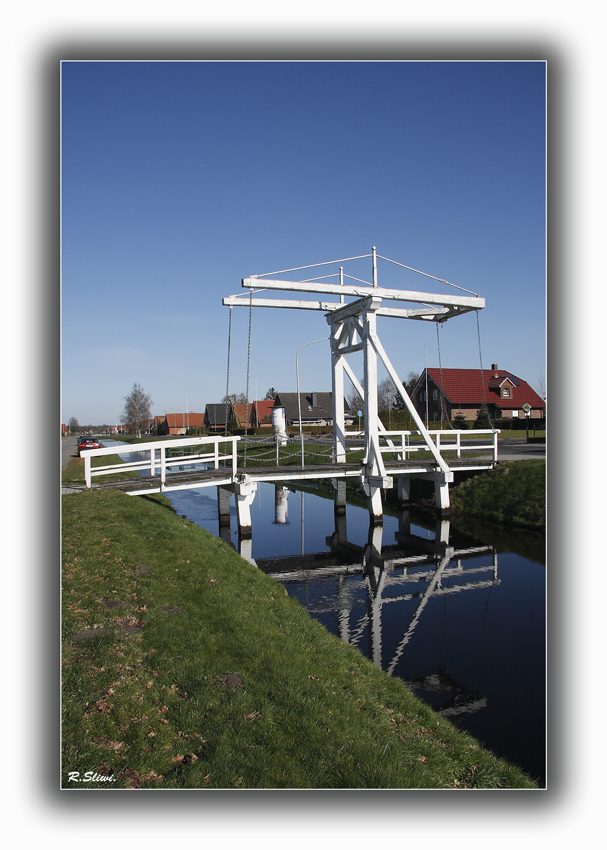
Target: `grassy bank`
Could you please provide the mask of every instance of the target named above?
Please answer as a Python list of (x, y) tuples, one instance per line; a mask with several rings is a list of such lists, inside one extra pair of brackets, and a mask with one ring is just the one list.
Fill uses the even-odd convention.
[(542, 460), (503, 461), (494, 469), (459, 484), (451, 491), (451, 505), (453, 513), (470, 518), (474, 517), (511, 526), (541, 531), (545, 529), (546, 477), (546, 462)]
[[(63, 496), (63, 702), (63, 788), (422, 788), (535, 787), (523, 773), (501, 761), (415, 699), (400, 680), (388, 677), (357, 651), (332, 636), (274, 582), (209, 533), (176, 515), (162, 497), (132, 497), (114, 492), (91, 491)], [(70, 782), (69, 772), (78, 772), (82, 781), (90, 771), (95, 781)]]

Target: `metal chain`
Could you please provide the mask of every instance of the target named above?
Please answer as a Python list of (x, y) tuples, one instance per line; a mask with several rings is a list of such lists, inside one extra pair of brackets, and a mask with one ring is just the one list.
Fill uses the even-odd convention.
[(494, 427), (489, 413), (484, 380), (484, 376), (482, 360), (481, 338), (480, 331), (479, 312), (477, 309), (476, 311), (477, 333), (481, 376), (484, 404), (486, 413), (492, 428)]
[(246, 387), (246, 399), (245, 422), (245, 435), (244, 458), (244, 469), (247, 468), (248, 419), (249, 405), (249, 387), (250, 365), (251, 341), (252, 309), (253, 289), (250, 287), (249, 312), (248, 339), (247, 360)]
[(232, 321), (232, 308), (230, 305), (229, 310), (229, 324), (228, 341), (227, 364), (226, 394), (225, 421), (225, 431), (224, 436), (227, 437), (228, 425), (229, 394), (230, 363), (231, 343)]
[[(443, 412), (445, 407), (444, 402), (444, 393), (443, 388), (444, 384), (443, 377), (441, 355), (440, 347), (439, 328), (439, 323), (436, 322), (437, 341), (440, 375), (440, 408), (441, 418), (440, 422), (442, 431), (443, 416)], [(453, 426), (450, 420), (447, 420), (451, 428), (453, 429)]]

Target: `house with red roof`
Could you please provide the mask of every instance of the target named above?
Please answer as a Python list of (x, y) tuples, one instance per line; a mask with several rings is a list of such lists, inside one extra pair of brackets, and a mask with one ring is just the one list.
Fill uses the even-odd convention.
[(274, 399), (268, 400), (257, 400), (252, 403), (251, 422), (253, 427), (265, 426), (266, 425), (271, 426), (272, 420), (272, 409), (274, 405)]
[(159, 434), (163, 434), (172, 436), (177, 435), (184, 436), (189, 428), (203, 428), (205, 423), (205, 413), (183, 412), (181, 413), (168, 413), (163, 417), (155, 417), (155, 423), (158, 419), (162, 419), (160, 423), (156, 425)]
[[(423, 372), (410, 395), (418, 413), (425, 422), (427, 412), (429, 422), (454, 419), (459, 413), (469, 420), (476, 420), (479, 409), (486, 405), (491, 419), (508, 418), (526, 418), (525, 405), (529, 405), (531, 419), (545, 419), (546, 402), (537, 394), (527, 382), (506, 370), (500, 369), (495, 362), (490, 369), (429, 368)], [(441, 418), (441, 397), (443, 409)]]
[(251, 426), (252, 403), (236, 403), (232, 405), (234, 416), (238, 423), (239, 428), (250, 428)]

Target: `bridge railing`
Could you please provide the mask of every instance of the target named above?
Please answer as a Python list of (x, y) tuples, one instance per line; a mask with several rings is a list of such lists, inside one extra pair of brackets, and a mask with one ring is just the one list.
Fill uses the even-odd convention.
[[(85, 480), (87, 488), (91, 487), (93, 477), (104, 475), (123, 475), (131, 471), (137, 472), (149, 470), (151, 476), (159, 474), (163, 485), (166, 481), (166, 474), (174, 467), (195, 464), (212, 464), (212, 468), (218, 469), (220, 465), (231, 461), (232, 474), (236, 476), (237, 466), (237, 444), (241, 437), (236, 436), (224, 437), (216, 436), (206, 436), (152, 441), (144, 443), (131, 444), (125, 443), (125, 448), (109, 447), (84, 450), (80, 453), (84, 460)], [(118, 454), (139, 454), (148, 455), (129, 462), (92, 467), (92, 458)], [(194, 452), (186, 455), (174, 456), (170, 450), (194, 446)], [(225, 452), (219, 452), (222, 445)], [(204, 451), (195, 451), (199, 448)]]
[[(498, 439), (499, 429), (485, 429), (463, 430), (445, 429), (443, 430), (433, 430), (428, 432), (441, 455), (445, 452), (455, 452), (458, 459), (462, 458), (462, 452), (485, 452), (490, 448), (494, 463), (498, 458)], [(380, 449), (382, 453), (398, 455), (398, 460), (407, 460), (411, 454), (428, 451), (428, 447), (423, 440), (421, 432), (417, 430), (409, 431), (383, 431), (379, 433)], [(491, 435), (491, 441), (477, 441), (476, 437), (482, 435)], [(348, 432), (347, 437), (357, 437), (364, 436), (364, 432)], [(420, 442), (414, 438), (421, 438)], [(413, 436), (414, 442), (410, 441)]]

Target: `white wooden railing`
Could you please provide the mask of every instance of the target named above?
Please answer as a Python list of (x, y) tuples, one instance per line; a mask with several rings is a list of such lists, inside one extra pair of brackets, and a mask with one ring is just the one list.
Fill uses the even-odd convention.
[[(447, 429), (427, 431), (440, 453), (455, 451), (458, 459), (462, 457), (462, 452), (486, 452), (491, 449), (494, 463), (498, 458), (498, 436), (500, 430), (492, 429), (458, 430)], [(412, 453), (430, 451), (424, 441), (411, 443), (411, 437), (417, 438), (422, 437), (422, 433), (416, 429), (412, 431), (379, 431), (380, 451), (384, 454), (398, 454), (398, 460), (407, 460)], [(487, 441), (480, 442), (475, 439), (478, 435), (492, 435), (491, 444)], [(347, 432), (346, 437), (356, 437), (364, 436), (364, 432)]]
[[(84, 450), (80, 453), (84, 460), (85, 480), (87, 488), (91, 487), (92, 478), (96, 476), (117, 474), (124, 475), (131, 471), (149, 470), (151, 476), (160, 474), (162, 486), (166, 481), (166, 475), (173, 467), (194, 464), (211, 463), (213, 468), (218, 470), (220, 462), (224, 463), (231, 460), (232, 474), (236, 476), (237, 466), (237, 444), (241, 437), (236, 436), (225, 437), (215, 436), (206, 436), (152, 441), (144, 443), (131, 444), (125, 443), (123, 447), (108, 447)], [(135, 461), (92, 468), (91, 459), (95, 457), (120, 454), (133, 453), (145, 455)], [(181, 448), (188, 446), (204, 448), (208, 451), (173, 457), (167, 457), (167, 449)], [(220, 453), (220, 446), (229, 449), (230, 453)]]

